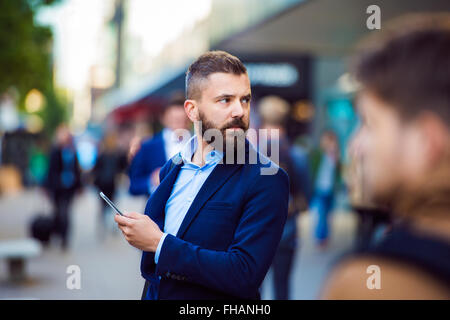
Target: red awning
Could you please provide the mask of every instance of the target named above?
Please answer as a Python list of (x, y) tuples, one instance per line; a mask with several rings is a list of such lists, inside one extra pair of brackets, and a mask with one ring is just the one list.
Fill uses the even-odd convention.
[(152, 118), (161, 113), (163, 107), (165, 103), (161, 98), (146, 97), (132, 103), (120, 106), (111, 112), (109, 116), (111, 117), (116, 124), (120, 124), (126, 122), (133, 122), (142, 121), (143, 119), (147, 119)]

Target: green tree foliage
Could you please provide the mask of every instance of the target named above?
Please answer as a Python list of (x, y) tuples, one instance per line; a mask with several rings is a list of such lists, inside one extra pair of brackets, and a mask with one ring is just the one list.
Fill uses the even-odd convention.
[(46, 133), (51, 134), (56, 126), (65, 119), (65, 113), (66, 107), (57, 96), (53, 83), (52, 48), (53, 44), (52, 33), (49, 27), (37, 25), (34, 19), (35, 14), (40, 7), (52, 4), (60, 0), (0, 0), (0, 95), (11, 88), (15, 88), (19, 94), (19, 107), (23, 111), (25, 95), (34, 87), (43, 93), (46, 99), (45, 109), (38, 114), (44, 119)]

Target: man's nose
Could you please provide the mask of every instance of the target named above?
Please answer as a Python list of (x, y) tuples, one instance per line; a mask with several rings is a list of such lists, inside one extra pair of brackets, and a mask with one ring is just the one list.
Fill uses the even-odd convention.
[(235, 102), (232, 107), (232, 112), (231, 116), (234, 118), (238, 117), (238, 118), (243, 116), (244, 114), (244, 110), (242, 106), (240, 101), (239, 100)]

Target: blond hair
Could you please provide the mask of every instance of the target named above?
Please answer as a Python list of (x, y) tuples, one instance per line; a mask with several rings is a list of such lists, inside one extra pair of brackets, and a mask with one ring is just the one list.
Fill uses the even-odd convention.
[(290, 107), (289, 103), (285, 100), (277, 96), (269, 96), (265, 97), (260, 101), (259, 106), (259, 113), (261, 117), (263, 122), (267, 124), (278, 125), (282, 125), (284, 122), (289, 112)]

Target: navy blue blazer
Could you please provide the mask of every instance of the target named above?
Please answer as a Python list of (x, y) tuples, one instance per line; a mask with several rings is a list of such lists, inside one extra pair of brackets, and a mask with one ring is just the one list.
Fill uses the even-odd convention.
[(165, 151), (164, 142), (161, 131), (153, 137), (143, 142), (140, 149), (135, 156), (132, 161), (129, 168), (128, 173), (130, 181), (129, 192), (133, 195), (149, 195), (149, 182), (151, 173), (157, 168), (162, 166), (168, 161)]
[[(168, 234), (163, 242), (157, 266), (154, 262), (154, 252), (143, 252), (141, 263), (141, 274), (148, 281), (150, 298), (167, 299), (260, 299), (259, 288), (270, 266), (279, 243), (288, 212), (289, 183), (287, 173), (266, 158), (263, 165), (259, 159), (257, 164), (248, 164), (248, 148), (254, 148), (246, 141), (246, 164), (218, 164), (204, 183), (188, 211), (176, 236)], [(165, 215), (165, 204), (171, 193), (172, 187), (183, 164), (178, 153), (174, 158), (166, 163), (160, 172), (161, 183), (147, 202), (145, 213), (163, 230)], [(275, 175), (260, 175), (260, 168), (274, 166), (279, 169)], [(180, 162), (172, 166), (171, 161)]]

